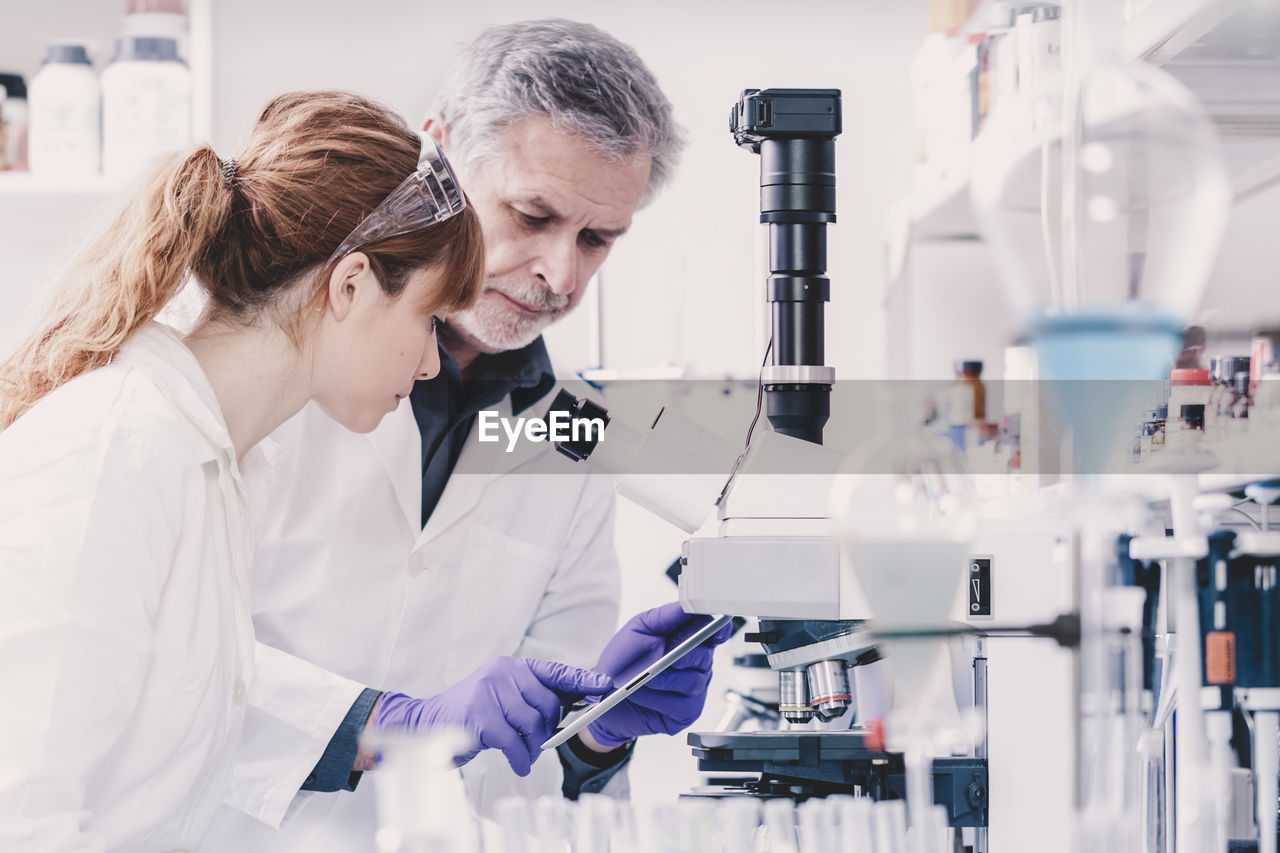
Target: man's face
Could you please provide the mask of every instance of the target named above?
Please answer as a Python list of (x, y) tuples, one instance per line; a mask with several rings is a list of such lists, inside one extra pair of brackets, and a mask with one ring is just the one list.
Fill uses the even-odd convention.
[(449, 316), (450, 329), (483, 353), (519, 349), (534, 340), (547, 326), (579, 304), (588, 282), (607, 256), (614, 242), (626, 231), (648, 182), (652, 157), (645, 155), (620, 161), (605, 159), (581, 135), (556, 129), (545, 116), (524, 118), (505, 129), (496, 155), (460, 173), (460, 179), (482, 222), (487, 256), (486, 277), (480, 299), (471, 310)]

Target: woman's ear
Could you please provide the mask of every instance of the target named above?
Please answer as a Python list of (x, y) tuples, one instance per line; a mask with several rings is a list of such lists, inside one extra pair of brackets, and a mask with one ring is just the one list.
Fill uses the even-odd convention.
[(335, 268), (330, 277), (327, 293), (327, 306), (337, 322), (342, 322), (349, 315), (365, 287), (374, 279), (368, 258), (363, 252), (354, 252), (345, 256)]

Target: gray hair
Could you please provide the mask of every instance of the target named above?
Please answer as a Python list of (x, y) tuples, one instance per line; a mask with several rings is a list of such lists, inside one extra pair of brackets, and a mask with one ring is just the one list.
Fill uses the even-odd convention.
[(562, 19), (546, 19), (489, 27), (469, 44), (452, 66), (436, 105), (458, 148), (455, 159), (468, 164), (494, 157), (502, 130), (519, 119), (540, 114), (549, 117), (555, 127), (583, 135), (604, 157), (620, 160), (648, 154), (653, 164), (641, 204), (650, 202), (673, 176), (684, 141), (670, 104), (652, 74), (632, 48), (592, 25)]

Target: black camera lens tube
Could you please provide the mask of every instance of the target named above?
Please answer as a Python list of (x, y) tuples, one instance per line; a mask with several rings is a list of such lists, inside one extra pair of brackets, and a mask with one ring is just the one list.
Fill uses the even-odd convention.
[(829, 415), (834, 372), (825, 365), (824, 307), (831, 294), (826, 274), (827, 224), (835, 221), (835, 171), (834, 140), (841, 130), (840, 90), (826, 89), (745, 89), (731, 114), (730, 128), (738, 145), (761, 155), (761, 221), (768, 228), (770, 269), (766, 295), (772, 307), (772, 363), (764, 374), (768, 418), (777, 432), (821, 444), (822, 432)]

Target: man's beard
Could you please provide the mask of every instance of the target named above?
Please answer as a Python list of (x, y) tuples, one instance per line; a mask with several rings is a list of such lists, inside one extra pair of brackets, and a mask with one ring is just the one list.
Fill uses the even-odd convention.
[(515, 350), (527, 346), (550, 324), (564, 315), (569, 310), (569, 296), (554, 293), (541, 284), (519, 284), (494, 280), (485, 281), (484, 290), (494, 289), (509, 295), (521, 303), (544, 312), (536, 316), (529, 316), (519, 311), (498, 295), (484, 295), (472, 309), (449, 315), (448, 324), (478, 348), (488, 352), (499, 352)]

